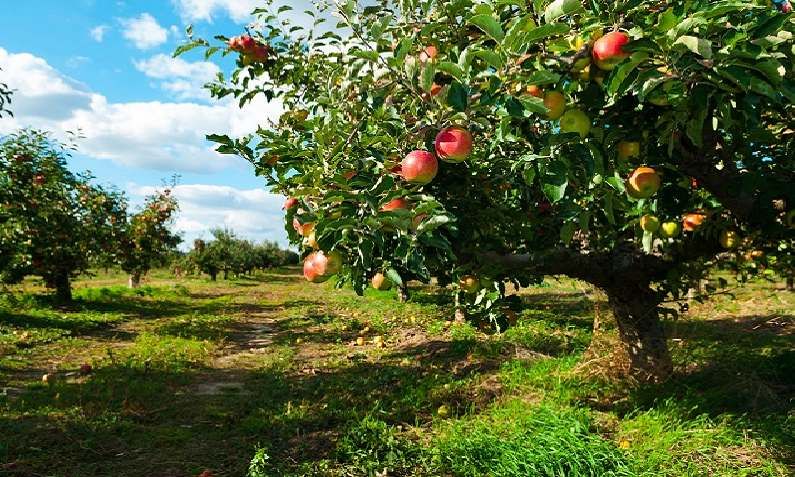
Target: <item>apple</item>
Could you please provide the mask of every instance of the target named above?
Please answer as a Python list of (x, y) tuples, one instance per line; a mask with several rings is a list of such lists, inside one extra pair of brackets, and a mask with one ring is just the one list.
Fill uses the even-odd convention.
[(591, 120), (584, 112), (578, 109), (571, 109), (566, 111), (560, 119), (560, 128), (561, 132), (568, 133), (577, 132), (584, 140), (588, 135), (591, 128)]
[(536, 85), (529, 85), (526, 89), (526, 93), (530, 95), (538, 98), (542, 98), (544, 97), (544, 93), (542, 89), (538, 86)]
[(557, 91), (552, 91), (544, 94), (544, 106), (548, 109), (547, 118), (551, 120), (557, 120), (564, 114), (566, 106), (565, 96), (561, 93)]
[(433, 61), (438, 55), (438, 49), (433, 45), (429, 45), (420, 53), (419, 57), (419, 61), (424, 64), (429, 61)]
[(340, 253), (335, 251), (327, 254), (321, 251), (317, 251), (309, 254), (305, 259), (303, 268), (304, 276), (307, 280), (313, 283), (322, 283), (340, 271), (342, 262), (342, 258)]
[(45, 176), (42, 174), (36, 174), (34, 177), (34, 184), (38, 185), (42, 185), (45, 184), (46, 180)]
[(660, 227), (660, 223), (659, 219), (655, 216), (648, 214), (641, 217), (640, 222), (641, 229), (646, 232), (654, 233), (658, 231)]
[(625, 161), (632, 158), (638, 158), (640, 155), (640, 143), (632, 141), (620, 141), (617, 146), (618, 156), (618, 160)]
[(739, 245), (740, 239), (740, 235), (735, 231), (729, 230), (722, 231), (719, 239), (722, 247), (728, 250), (735, 248)]
[(472, 152), (473, 144), (473, 139), (471, 133), (465, 129), (460, 127), (449, 127), (441, 130), (437, 135), (435, 141), (435, 147), (436, 155), (444, 161), (457, 163), (466, 160)]
[(304, 224), (301, 223), (297, 218), (293, 218), (293, 222), (292, 224), (294, 229), (298, 234), (302, 236), (306, 236), (310, 234), (314, 229), (314, 223), (309, 222)]
[(471, 275), (465, 275), (460, 278), (459, 283), (459, 287), (464, 291), (468, 293), (477, 293), (481, 288), (479, 280), (475, 277)]
[(403, 160), (400, 167), (402, 177), (409, 182), (419, 184), (426, 184), (432, 181), (438, 171), (438, 164), (437, 160), (432, 153), (422, 150), (416, 150), (409, 153)]
[(377, 290), (384, 291), (389, 290), (392, 286), (392, 281), (382, 273), (379, 272), (374, 275), (371, 280), (372, 287)]
[(385, 212), (397, 210), (408, 209), (410, 203), (404, 198), (397, 198), (390, 201), (381, 207), (380, 211)]
[(592, 51), (592, 57), (596, 65), (602, 70), (609, 71), (613, 69), (624, 60), (629, 57), (629, 53), (625, 52), (623, 48), (630, 40), (629, 36), (625, 32), (614, 31), (604, 35), (594, 43)]
[(430, 89), (430, 97), (434, 97), (438, 95), (439, 95), (443, 88), (442, 86), (436, 83), (433, 83)]
[(650, 197), (658, 191), (661, 185), (661, 180), (659, 175), (652, 167), (639, 167), (631, 174), (626, 183), (626, 189), (629, 196), (636, 199), (645, 199)]
[(685, 231), (692, 232), (701, 226), (704, 220), (706, 219), (706, 215), (699, 213), (689, 213), (684, 215), (682, 224)]
[(313, 227), (309, 233), (305, 235), (302, 242), (305, 247), (314, 249), (318, 249), (318, 243), (316, 239), (316, 233)]
[(297, 208), (299, 204), (299, 201), (295, 198), (290, 198), (286, 199), (282, 208), (284, 210), (291, 210)]
[(675, 222), (664, 222), (660, 227), (662, 237), (667, 238), (673, 238), (679, 235), (680, 231), (680, 227), (679, 223)]

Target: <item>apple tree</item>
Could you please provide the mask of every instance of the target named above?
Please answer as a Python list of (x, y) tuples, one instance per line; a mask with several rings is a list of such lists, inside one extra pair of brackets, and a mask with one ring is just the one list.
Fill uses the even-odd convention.
[(87, 270), (93, 260), (102, 255), (113, 253), (113, 244), (121, 238), (126, 217), (126, 201), (121, 193), (95, 185), (88, 174), (74, 174), (65, 167), (69, 149), (43, 132), (23, 129), (0, 140), (0, 280), (4, 283), (16, 283), (28, 275), (37, 275), (43, 278), (48, 287), (55, 288), (58, 300), (71, 301), (71, 279), (76, 275)]
[(164, 189), (146, 197), (144, 205), (140, 211), (130, 216), (127, 222), (124, 237), (119, 243), (118, 260), (122, 269), (130, 275), (129, 284), (130, 288), (139, 288), (141, 277), (153, 267), (163, 263), (171, 256), (177, 245), (181, 242), (181, 238), (170, 230), (174, 220), (174, 215), (178, 210), (178, 202), (169, 189)]
[[(718, 267), (733, 270), (737, 278), (791, 271), (795, 206), (795, 119), (794, 21), (788, 2), (740, 0), (640, 1), (547, 0), (515, 1), (464, 0), (364, 2), (338, 0), (330, 7), (318, 1), (315, 10), (300, 14), (264, 1), (248, 34), (259, 44), (268, 46), (269, 55), (252, 61), (221, 35), (219, 44), (192, 37), (177, 53), (201, 46), (209, 54), (237, 55), (237, 68), (207, 87), (218, 98), (233, 96), (242, 105), (259, 96), (282, 103), (286, 113), (254, 134), (239, 138), (211, 134), (220, 152), (240, 155), (251, 162), (270, 188), (288, 196), (286, 228), (293, 243), (304, 246), (311, 281), (321, 281), (332, 273), (361, 292), (374, 276), (400, 284), (410, 279), (447, 284), (469, 319), (505, 325), (506, 285), (527, 286), (549, 275), (564, 275), (589, 282), (606, 292), (626, 351), (628, 369), (639, 379), (663, 379), (673, 370), (662, 320), (665, 300), (676, 299)], [(310, 15), (310, 30), (290, 21), (290, 15)]]

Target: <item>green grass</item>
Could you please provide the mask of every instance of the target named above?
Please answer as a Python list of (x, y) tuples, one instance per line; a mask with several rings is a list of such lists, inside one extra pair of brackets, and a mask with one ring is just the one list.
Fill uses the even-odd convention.
[[(669, 324), (677, 373), (661, 385), (628, 386), (608, 381), (580, 366), (591, 340), (593, 317), (597, 309), (609, 340), (613, 334), (602, 298), (586, 285), (569, 280), (549, 282), (523, 292), (524, 307), (517, 326), (500, 335), (488, 335), (467, 324), (451, 323), (452, 303), (431, 287), (416, 289), (410, 303), (397, 303), (392, 292), (369, 291), (361, 298), (346, 290), (304, 284), (295, 270), (278, 270), (257, 276), (214, 283), (202, 278), (175, 279), (158, 271), (138, 291), (124, 288), (124, 275), (104, 272), (76, 284), (74, 305), (57, 308), (32, 280), (13, 293), (0, 296), (0, 436), (15, 436), (0, 440), (0, 474), (70, 476), (197, 475), (208, 469), (216, 476), (377, 476), (478, 476), (786, 476), (795, 473), (795, 419), (793, 415), (795, 363), (795, 296), (758, 283), (693, 308), (689, 315)], [(78, 372), (80, 364), (91, 364), (93, 371), (85, 376)]]

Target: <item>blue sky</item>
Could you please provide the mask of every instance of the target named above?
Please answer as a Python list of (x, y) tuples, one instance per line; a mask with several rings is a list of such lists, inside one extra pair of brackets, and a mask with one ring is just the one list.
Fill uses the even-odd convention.
[[(204, 61), (198, 53), (174, 59), (170, 55), (185, 38), (185, 25), (192, 24), (197, 35), (207, 38), (219, 33), (230, 36), (242, 32), (244, 26), (253, 20), (247, 13), (262, 3), (255, 0), (33, 0), (17, 3), (0, 20), (0, 80), (15, 90), (11, 105), (16, 117), (0, 119), (0, 135), (27, 126), (50, 130), (58, 137), (64, 137), (65, 131), (79, 129), (84, 137), (77, 142), (80, 152), (69, 162), (73, 170), (91, 170), (101, 182), (114, 184), (127, 192), (134, 201), (175, 173), (181, 176), (177, 194), (183, 209), (176, 225), (189, 241), (213, 226), (228, 226), (253, 240), (270, 239), (286, 243), (280, 207), (283, 199), (267, 192), (249, 164), (238, 158), (217, 155), (203, 138), (208, 133), (246, 134), (269, 118), (279, 117), (280, 105), (257, 101), (242, 112), (230, 101), (216, 102), (200, 87), (220, 69), (227, 70), (232, 66), (229, 58), (216, 65)], [(306, 0), (289, 1), (298, 11), (306, 6)]]

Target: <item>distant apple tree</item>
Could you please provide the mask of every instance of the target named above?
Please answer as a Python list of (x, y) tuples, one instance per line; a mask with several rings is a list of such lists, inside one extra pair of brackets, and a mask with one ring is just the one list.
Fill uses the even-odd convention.
[(74, 174), (67, 169), (66, 160), (70, 152), (68, 148), (45, 133), (32, 130), (23, 130), (0, 139), (0, 283), (17, 283), (28, 275), (37, 275), (43, 278), (48, 287), (55, 289), (57, 298), (65, 303), (72, 300), (70, 280), (79, 273), (87, 271), (91, 263), (101, 256), (114, 253), (113, 247), (123, 235), (123, 228), (126, 218), (126, 202), (122, 194), (96, 185), (88, 174)]
[(129, 274), (129, 287), (138, 289), (142, 277), (154, 267), (163, 264), (170, 258), (182, 239), (171, 230), (179, 204), (169, 188), (156, 192), (146, 198), (142, 209), (128, 218), (123, 237), (119, 244), (118, 261), (122, 269)]
[[(276, 8), (266, 0), (248, 34), (269, 53), (256, 58), (239, 53), (240, 38), (217, 37), (221, 44), (191, 37), (176, 53), (198, 47), (239, 58), (235, 71), (207, 86), (217, 98), (232, 96), (242, 105), (259, 96), (282, 102), (287, 113), (242, 139), (211, 134), (220, 152), (247, 158), (272, 189), (290, 197), (287, 230), (293, 243), (343, 256), (338, 284), (349, 283), (360, 293), (375, 275), (400, 285), (410, 279), (448, 283), (468, 318), (502, 328), (506, 323), (506, 285), (528, 286), (548, 275), (565, 275), (591, 283), (607, 293), (626, 352), (628, 368), (639, 379), (663, 379), (673, 370), (661, 317), (675, 310), (660, 307), (666, 300), (679, 298), (716, 268), (731, 269), (740, 281), (757, 274), (790, 273), (793, 261), (795, 209), (795, 26), (788, 2), (742, 0), (640, 1), (545, 0), (517, 1), (459, 0), (378, 2), (317, 2), (311, 31), (290, 23), (285, 16), (290, 7)], [(308, 272), (318, 279), (314, 252)]]

